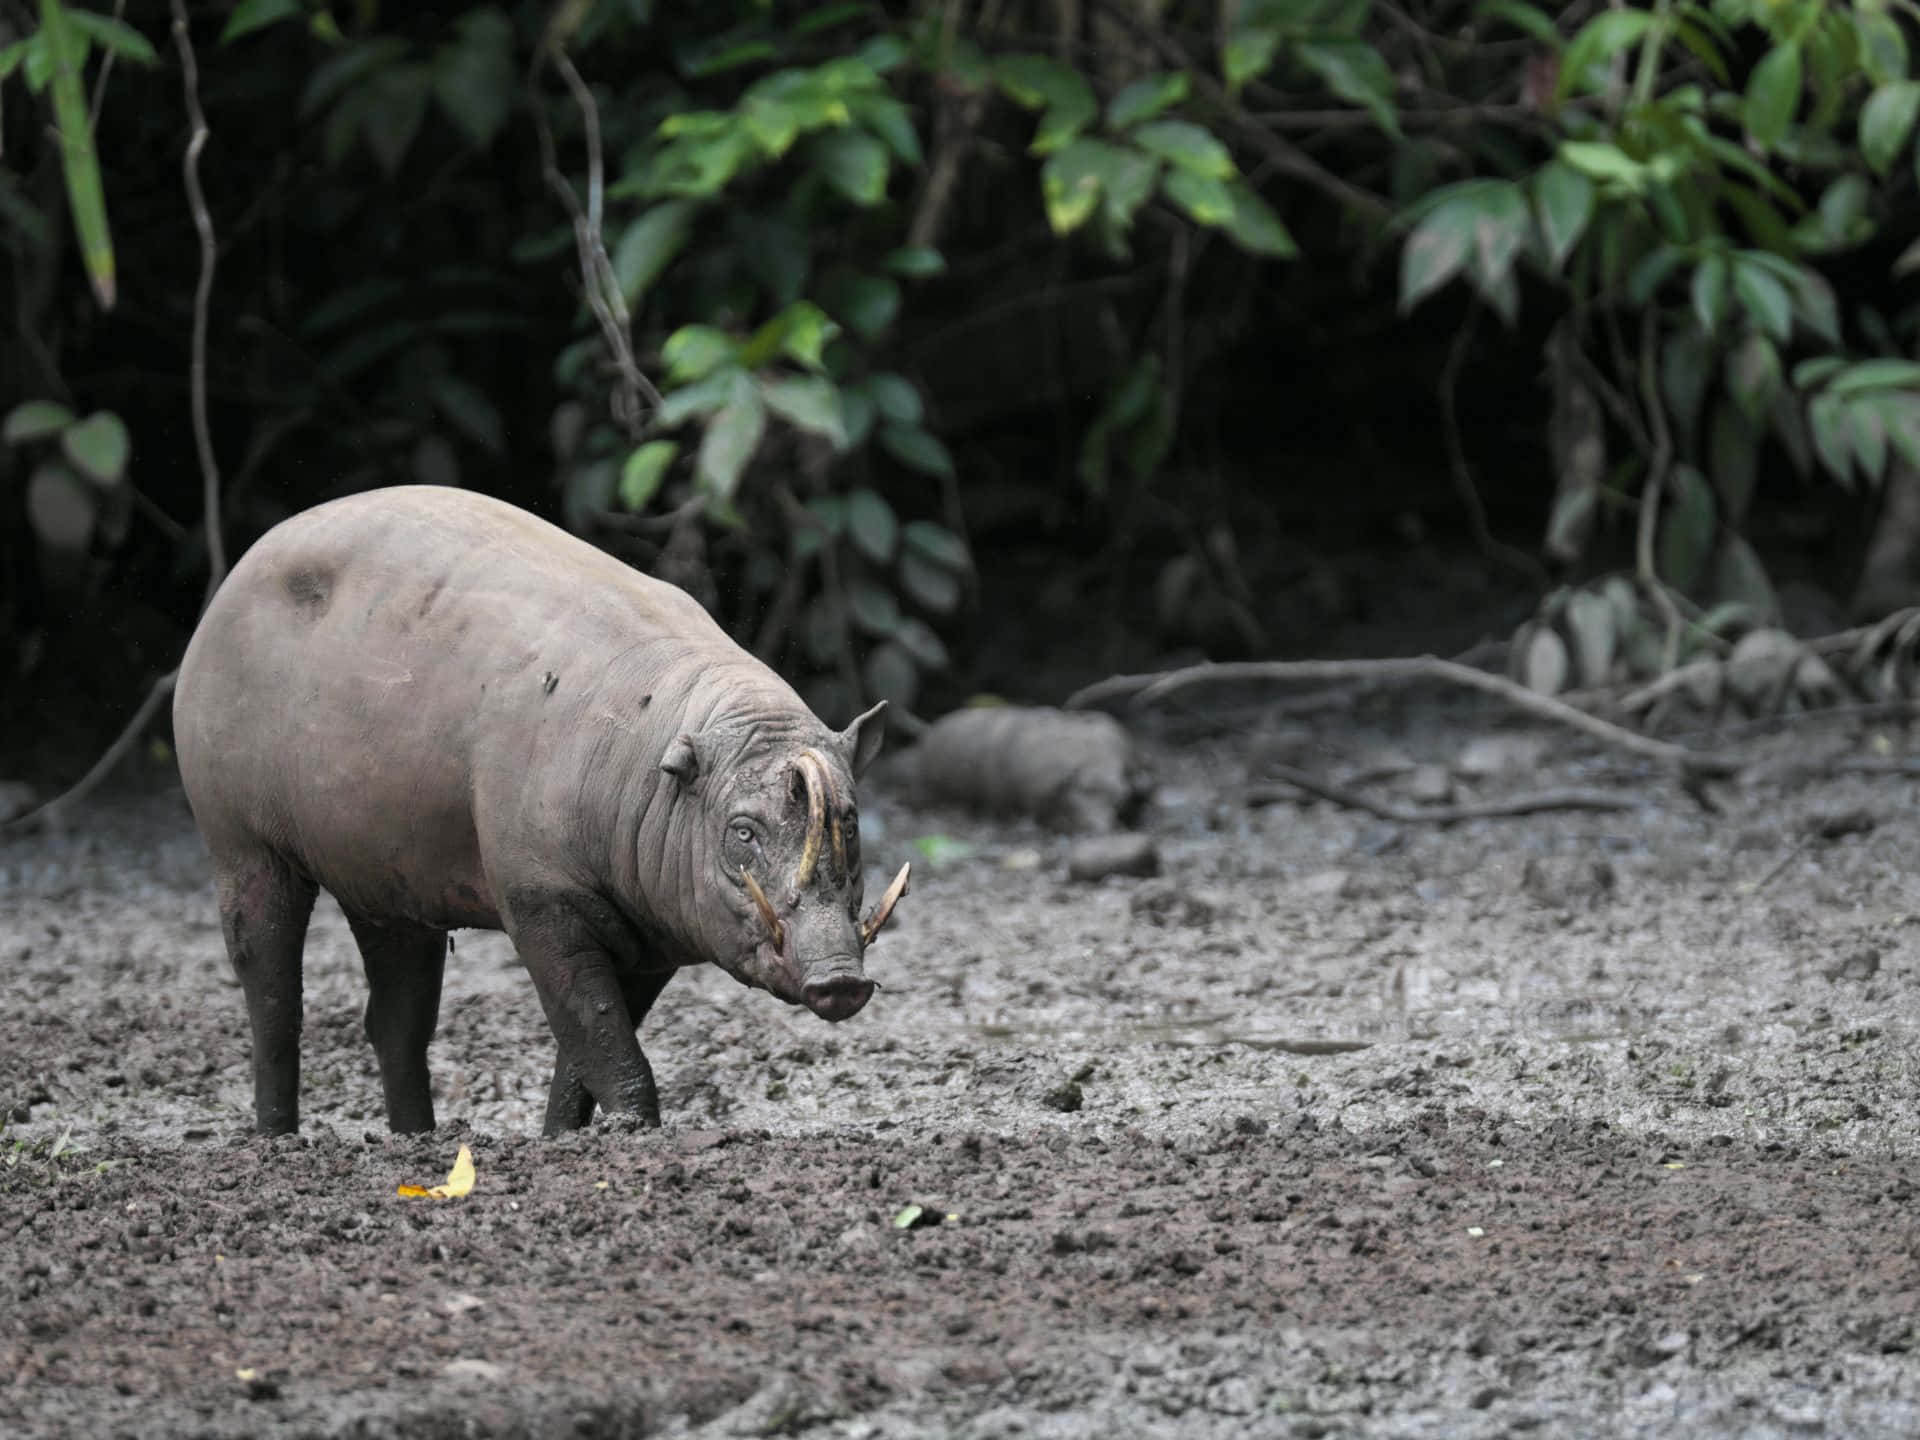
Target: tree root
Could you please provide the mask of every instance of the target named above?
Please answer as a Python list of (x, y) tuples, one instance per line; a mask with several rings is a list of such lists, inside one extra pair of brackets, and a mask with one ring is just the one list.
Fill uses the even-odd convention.
[(1413, 806), (1377, 799), (1289, 767), (1272, 766), (1265, 773), (1280, 784), (1251, 786), (1246, 793), (1247, 804), (1256, 806), (1292, 800), (1300, 791), (1389, 821), (1446, 824), (1473, 819), (1517, 816), (1556, 810), (1624, 811), (1639, 808), (1640, 800), (1622, 793), (1573, 788), (1544, 791), (1489, 801), (1449, 805)]

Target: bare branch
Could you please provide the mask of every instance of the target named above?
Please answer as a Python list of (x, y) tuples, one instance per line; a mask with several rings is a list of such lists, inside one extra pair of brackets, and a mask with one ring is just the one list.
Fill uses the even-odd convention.
[(1162, 673), (1112, 677), (1081, 689), (1065, 702), (1068, 709), (1085, 708), (1127, 695), (1136, 709), (1200, 685), (1240, 682), (1328, 684), (1420, 680), (1440, 681), (1488, 693), (1531, 715), (1574, 729), (1597, 741), (1645, 758), (1675, 765), (1687, 774), (1730, 775), (1743, 767), (1740, 759), (1648, 738), (1491, 673), (1432, 656), (1391, 659), (1221, 663), (1201, 665)]
[(199, 99), (197, 63), (190, 36), (184, 0), (172, 0), (172, 33), (182, 61), (185, 101), (192, 129), (183, 161), (184, 182), (200, 245), (200, 268), (194, 303), (190, 371), (192, 421), (203, 480), (203, 502), (210, 568), (206, 597), (209, 601), (226, 574), (226, 560), (221, 522), (220, 478), (211, 438), (207, 404), (207, 336), (210, 300), (217, 259), (217, 241), (199, 177), (198, 162), (210, 134)]
[(658, 411), (663, 402), (659, 391), (639, 368), (631, 343), (631, 318), (604, 243), (602, 231), (604, 172), (598, 110), (591, 92), (561, 44), (554, 40), (543, 47), (540, 57), (550, 59), (566, 83), (582, 116), (587, 149), (588, 197), (584, 210), (572, 185), (559, 169), (555, 141), (537, 92), (531, 98), (545, 180), (564, 205), (572, 221), (584, 295), (610, 354), (617, 379), (609, 401), (615, 418), (636, 442), (647, 433), (647, 415)]
[(1251, 786), (1246, 795), (1247, 804), (1256, 806), (1292, 799), (1299, 791), (1391, 821), (1447, 824), (1469, 819), (1510, 817), (1555, 810), (1623, 811), (1638, 808), (1641, 801), (1629, 795), (1586, 789), (1560, 789), (1512, 796), (1489, 801), (1437, 806), (1409, 806), (1375, 798), (1290, 767), (1269, 767), (1265, 773), (1280, 784)]

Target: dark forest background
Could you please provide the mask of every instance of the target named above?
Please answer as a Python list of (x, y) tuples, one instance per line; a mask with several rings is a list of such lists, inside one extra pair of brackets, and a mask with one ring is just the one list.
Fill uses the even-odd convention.
[[(1537, 7), (1511, 0), (969, 0), (884, 4), (425, 3), (0, 3), (0, 773), (50, 784), (81, 771), (181, 652), (208, 584), (210, 518), (230, 555), (298, 508), (370, 486), (429, 481), (502, 495), (691, 590), (836, 724), (875, 696), (929, 716), (980, 692), (1054, 700), (1095, 674), (1183, 659), (1452, 650), (1520, 629), (1514, 672), (1550, 691), (1656, 674), (1773, 624), (1810, 633), (1910, 601), (1920, 515), (1920, 364), (1916, 364), (1913, 6), (1804, 0)], [(204, 309), (206, 403), (221, 500), (209, 518), (191, 407), (201, 238), (182, 166), (194, 131), (187, 54), (207, 132), (197, 168), (219, 261)]]

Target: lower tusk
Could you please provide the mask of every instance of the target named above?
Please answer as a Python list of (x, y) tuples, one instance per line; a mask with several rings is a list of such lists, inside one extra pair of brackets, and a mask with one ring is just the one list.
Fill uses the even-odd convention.
[(871, 945), (888, 922), (899, 899), (909, 891), (911, 866), (910, 862), (903, 865), (873, 910), (860, 926), (860, 933), (863, 946)]
[(776, 949), (784, 952), (785, 946), (784, 928), (775, 911), (761, 887), (748, 870), (743, 867), (740, 872), (746, 889), (760, 916), (770, 933)]

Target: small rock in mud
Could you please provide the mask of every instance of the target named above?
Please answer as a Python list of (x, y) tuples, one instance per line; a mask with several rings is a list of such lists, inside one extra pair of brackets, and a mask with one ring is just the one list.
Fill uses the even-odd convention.
[(1282, 725), (1260, 730), (1249, 740), (1246, 753), (1247, 772), (1251, 778), (1263, 778), (1272, 766), (1297, 767), (1312, 756), (1319, 738), (1313, 728), (1303, 725)]
[(1084, 1104), (1084, 1094), (1081, 1084), (1071, 1080), (1050, 1091), (1042, 1098), (1042, 1102), (1051, 1109), (1064, 1113), (1078, 1112)]
[(1856, 808), (1849, 810), (1816, 814), (1807, 817), (1802, 826), (1803, 832), (1812, 838), (1824, 841), (1832, 841), (1852, 835), (1870, 833), (1878, 826), (1878, 817), (1865, 809)]
[(0, 823), (4, 823), (24, 814), (36, 805), (36, 794), (32, 787), (22, 782), (0, 782)]
[(1150, 836), (1133, 832), (1088, 837), (1076, 842), (1069, 853), (1068, 874), (1073, 880), (1085, 882), (1097, 881), (1111, 875), (1149, 878), (1160, 873), (1160, 862), (1157, 847)]
[(1583, 857), (1529, 857), (1523, 868), (1521, 884), (1526, 894), (1543, 905), (1562, 910), (1590, 907), (1611, 898), (1617, 886), (1616, 872), (1608, 860)]
[(1157, 927), (1176, 926), (1201, 929), (1213, 922), (1220, 910), (1213, 901), (1177, 886), (1162, 885), (1142, 888), (1131, 897), (1129, 908), (1132, 915)]
[(497, 1382), (506, 1378), (506, 1369), (499, 1364), (478, 1358), (466, 1357), (450, 1361), (443, 1368), (442, 1374), (450, 1379), (466, 1379), (485, 1382)]
[(1824, 973), (1829, 980), (1862, 982), (1873, 978), (1880, 971), (1881, 953), (1875, 946), (1864, 946), (1836, 964), (1827, 968)]
[(1531, 773), (1538, 768), (1547, 748), (1547, 740), (1542, 736), (1527, 734), (1490, 734), (1476, 737), (1463, 746), (1452, 767), (1461, 776), (1472, 779), (1492, 779), (1511, 778)]
[(1411, 799), (1420, 804), (1444, 804), (1451, 800), (1453, 795), (1453, 777), (1446, 767), (1433, 764), (1423, 764), (1415, 767), (1408, 778), (1406, 788)]

